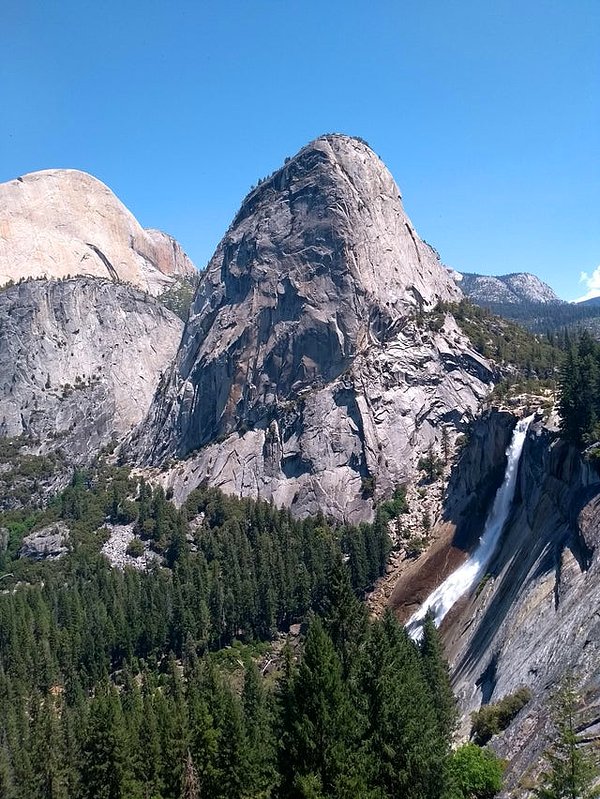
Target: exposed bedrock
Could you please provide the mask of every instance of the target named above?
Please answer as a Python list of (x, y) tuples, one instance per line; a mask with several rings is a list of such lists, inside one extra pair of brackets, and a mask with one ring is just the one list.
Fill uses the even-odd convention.
[(458, 300), (460, 292), (433, 250), (419, 239), (404, 211), (398, 189), (384, 164), (364, 143), (346, 136), (332, 135), (315, 140), (248, 195), (203, 276), (174, 366), (161, 384), (147, 419), (137, 432), (128, 451), (146, 465), (163, 465), (172, 458), (186, 459), (163, 475), (179, 501), (204, 480), (230, 493), (271, 498), (302, 516), (320, 509), (336, 517), (354, 520), (371, 517), (374, 507), (364, 479), (376, 477), (376, 496), (413, 475), (415, 462), (431, 442), (439, 441), (444, 423), (452, 434), (475, 414), (494, 377), (490, 366), (470, 345), (448, 313), (439, 329), (432, 330), (422, 317), (440, 301)]
[(532, 690), (535, 698), (506, 734), (495, 742), (496, 749), (511, 760), (506, 789), (517, 786), (524, 776), (539, 767), (539, 756), (546, 743), (549, 692), (571, 671), (586, 703), (580, 725), (594, 737), (600, 716), (600, 684), (597, 667), (600, 655), (600, 480), (597, 473), (572, 447), (557, 439), (555, 432), (537, 424), (528, 437), (523, 454), (517, 494), (512, 515), (485, 586), (449, 619), (446, 636), (454, 670), (454, 680), (464, 710), (475, 708), (482, 702), (495, 701), (523, 684)]
[(0, 185), (0, 285), (25, 278), (61, 278), (88, 275), (129, 283), (153, 294), (161, 293), (177, 278), (196, 274), (195, 268), (179, 244), (171, 236), (156, 230), (145, 230), (106, 185), (88, 173), (70, 169), (51, 169), (28, 174)]
[(137, 289), (108, 280), (82, 277), (64, 281), (30, 280), (0, 292), (0, 350), (3, 356), (0, 362), (0, 436), (12, 438), (23, 436), (38, 454), (59, 449), (69, 462), (87, 463), (110, 441), (120, 439), (145, 416), (162, 372), (173, 358), (180, 340), (183, 324), (175, 315)]

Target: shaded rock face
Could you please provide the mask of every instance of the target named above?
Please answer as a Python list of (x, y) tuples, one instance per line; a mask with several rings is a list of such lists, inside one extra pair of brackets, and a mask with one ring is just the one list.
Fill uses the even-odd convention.
[(552, 288), (534, 275), (529, 273), (515, 273), (499, 276), (490, 276), (471, 273), (455, 273), (455, 277), (463, 293), (475, 303), (484, 304), (502, 304), (521, 305), (527, 303), (546, 304), (563, 303)]
[(468, 440), (461, 455), (458, 466), (453, 470), (446, 494), (443, 517), (445, 522), (451, 522), (455, 529), (452, 545), (469, 553), (477, 546), (485, 524), (486, 517), (498, 489), (503, 481), (507, 462), (506, 450), (510, 443), (517, 418), (508, 411), (491, 410), (476, 419), (469, 429)]
[(372, 512), (372, 502), (360, 493), (363, 479), (375, 473), (381, 493), (411, 474), (415, 458), (438, 434), (441, 421), (457, 426), (476, 410), (493, 377), (486, 361), (473, 351), (449, 314), (435, 332), (419, 320), (422, 313), (461, 294), (432, 249), (420, 240), (404, 211), (398, 189), (384, 165), (363, 142), (335, 134), (315, 140), (247, 197), (210, 263), (199, 287), (174, 367), (160, 387), (148, 418), (132, 443), (138, 460), (151, 465), (201, 449), (167, 477), (179, 501), (203, 479), (232, 493), (271, 498), (301, 515), (322, 509), (339, 518), (367, 518)]
[(19, 558), (28, 558), (34, 560), (56, 560), (66, 555), (69, 549), (70, 532), (68, 527), (62, 522), (56, 522), (32, 533), (24, 537), (19, 553)]
[(92, 459), (102, 446), (124, 435), (143, 418), (148, 409), (160, 375), (175, 355), (183, 327), (180, 320), (156, 301), (131, 287), (93, 278), (77, 278), (65, 281), (30, 280), (0, 292), (0, 351), (3, 355), (0, 364), (0, 435), (6, 437), (22, 436), (33, 442), (37, 454), (60, 449), (71, 462), (84, 463)]
[(502, 483), (506, 466), (506, 449), (510, 442), (516, 419), (512, 414), (506, 411), (491, 410), (476, 419), (469, 427), (468, 440), (464, 445), (458, 461), (454, 467), (443, 500), (443, 510), (434, 531), (436, 540), (420, 558), (403, 571), (395, 585), (388, 602), (400, 620), (404, 622), (417, 610), (435, 588), (459, 566), (476, 547), (483, 532), (487, 514), (497, 490)]
[(158, 294), (169, 286), (175, 277), (195, 274), (195, 268), (176, 241), (160, 231), (143, 229), (129, 211), (105, 185), (91, 175), (75, 170), (46, 170), (29, 174), (0, 185), (0, 285), (29, 277), (63, 278), (68, 276), (91, 275), (129, 283), (153, 294)]
[(536, 423), (530, 431), (522, 457), (517, 494), (512, 513), (499, 550), (490, 567), (490, 577), (478, 595), (464, 600), (449, 614), (443, 628), (455, 684), (463, 713), (478, 708), (482, 702), (493, 702), (527, 684), (535, 697), (506, 732), (492, 741), (498, 752), (509, 760), (505, 789), (523, 787), (537, 772), (549, 729), (549, 695), (570, 670), (586, 701), (580, 725), (584, 734), (590, 725), (590, 736), (600, 715), (600, 684), (597, 667), (600, 656), (600, 477), (571, 447), (558, 440), (554, 432)]

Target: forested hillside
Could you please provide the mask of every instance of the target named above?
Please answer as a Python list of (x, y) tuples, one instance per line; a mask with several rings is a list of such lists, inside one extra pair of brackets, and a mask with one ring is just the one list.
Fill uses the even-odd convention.
[(482, 302), (481, 305), (499, 316), (519, 323), (536, 333), (557, 333), (566, 330), (574, 331), (581, 327), (587, 329), (595, 335), (600, 334), (600, 309), (596, 306), (579, 303), (538, 303), (524, 302), (519, 304), (507, 303)]
[[(179, 512), (160, 490), (105, 464), (91, 474), (77, 473), (71, 484), (46, 510), (23, 509), (3, 512), (0, 523), (10, 534), (2, 561), (4, 589), (0, 597), (0, 795), (9, 799), (85, 799), (211, 797), (419, 797), (462, 796), (464, 768), (458, 770), (448, 748), (454, 723), (453, 700), (435, 629), (429, 624), (422, 645), (417, 647), (392, 617), (369, 623), (360, 595), (384, 569), (389, 546), (386, 523), (390, 512), (382, 509), (373, 525), (332, 528), (323, 517), (300, 521), (266, 503), (227, 498), (214, 489), (197, 489)], [(130, 523), (164, 560), (148, 572), (113, 569), (99, 551), (105, 523)], [(61, 560), (31, 563), (17, 555), (23, 533), (60, 519), (71, 531), (70, 552)], [(277, 668), (262, 676), (261, 657), (293, 622), (309, 621), (303, 648), (285, 646), (273, 655)], [(477, 761), (498, 784), (500, 770), (493, 758), (478, 750)]]
[(600, 439), (600, 344), (594, 340), (588, 332), (584, 331), (579, 338), (570, 342), (561, 372), (560, 383), (559, 406), (561, 417), (561, 431), (564, 438), (579, 446), (587, 446), (597, 443)]

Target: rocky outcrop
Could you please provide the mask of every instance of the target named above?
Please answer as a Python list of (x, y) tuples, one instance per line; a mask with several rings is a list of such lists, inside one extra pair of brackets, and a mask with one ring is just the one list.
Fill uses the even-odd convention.
[[(150, 549), (149, 541), (144, 541), (135, 535), (133, 524), (123, 525), (115, 525), (107, 523), (104, 528), (110, 535), (101, 548), (101, 552), (108, 560), (113, 568), (123, 569), (129, 568), (141, 571), (147, 571), (156, 565), (161, 563), (161, 556)], [(138, 550), (135, 555), (129, 554), (131, 545), (134, 541), (138, 543)]]
[(66, 555), (69, 550), (70, 532), (69, 528), (62, 522), (57, 522), (38, 530), (24, 537), (19, 553), (19, 558), (26, 558), (34, 560), (56, 560)]
[(433, 250), (419, 239), (403, 208), (398, 188), (382, 162), (363, 142), (335, 134), (317, 139), (249, 194), (210, 263), (199, 287), (174, 367), (162, 383), (148, 418), (134, 439), (133, 450), (145, 464), (161, 464), (173, 456), (187, 459), (164, 477), (180, 501), (197, 483), (206, 480), (228, 492), (270, 498), (301, 515), (321, 509), (339, 518), (367, 518), (372, 512), (371, 488), (383, 493), (412, 474), (418, 454), (439, 437), (441, 421), (456, 429), (476, 411), (493, 377), (488, 363), (472, 349), (449, 313), (441, 315), (433, 327), (427, 315), (440, 301), (456, 301), (461, 293)]
[(0, 285), (28, 277), (60, 278), (79, 275), (91, 275), (129, 283), (155, 295), (168, 288), (176, 277), (195, 274), (195, 268), (178, 243), (168, 235), (155, 230), (144, 230), (130, 212), (105, 185), (91, 175), (75, 170), (47, 170), (29, 174), (0, 185)]
[(0, 436), (12, 438), (24, 436), (38, 455), (59, 449), (71, 462), (86, 463), (112, 439), (120, 439), (143, 418), (148, 409), (160, 375), (175, 355), (183, 327), (180, 320), (156, 301), (131, 287), (95, 278), (77, 278), (64, 281), (30, 280), (0, 292), (0, 350), (3, 354), (0, 364)]
[(528, 303), (541, 304), (554, 304), (563, 302), (556, 294), (552, 288), (534, 275), (529, 273), (514, 273), (498, 276), (481, 275), (472, 273), (455, 273), (455, 278), (464, 294), (476, 303), (486, 305), (490, 304), (495, 305), (499, 304), (520, 305)]

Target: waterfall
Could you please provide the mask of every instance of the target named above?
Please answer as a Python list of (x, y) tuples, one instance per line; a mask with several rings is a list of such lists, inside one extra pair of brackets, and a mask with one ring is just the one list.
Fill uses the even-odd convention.
[(495, 496), (492, 508), (487, 517), (483, 534), (476, 549), (468, 559), (457, 569), (436, 589), (432, 592), (417, 612), (411, 617), (406, 626), (412, 638), (417, 641), (422, 635), (422, 623), (429, 610), (433, 612), (435, 623), (437, 627), (456, 601), (479, 582), (492, 558), (510, 512), (515, 492), (519, 464), (528, 428), (534, 417), (533, 415), (518, 422), (513, 433), (512, 439), (506, 451), (507, 463), (504, 479)]

